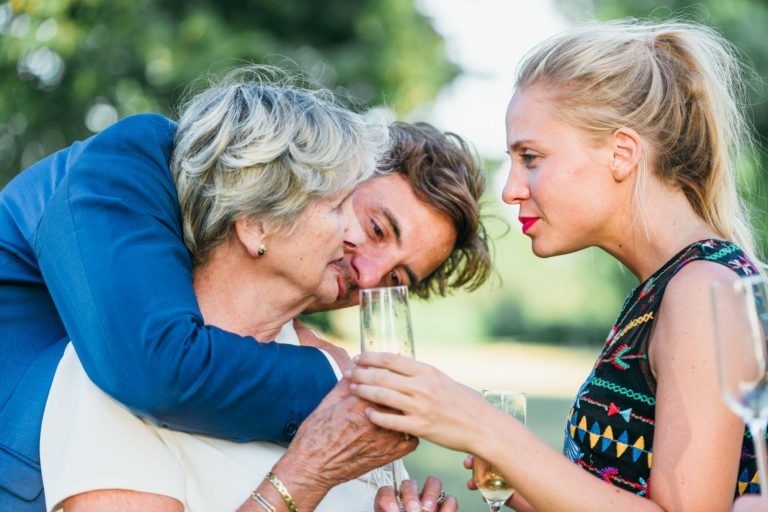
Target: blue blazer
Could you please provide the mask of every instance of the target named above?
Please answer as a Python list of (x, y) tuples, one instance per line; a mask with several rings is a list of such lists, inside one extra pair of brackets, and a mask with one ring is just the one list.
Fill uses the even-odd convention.
[(48, 391), (66, 342), (71, 339), (88, 374), (99, 387), (140, 415), (172, 428), (242, 441), (255, 439), (289, 442), (299, 425), (337, 381), (326, 358), (318, 349), (271, 343), (262, 344), (204, 324), (192, 287), (190, 255), (182, 242), (179, 205), (168, 166), (176, 125), (162, 116), (145, 114), (125, 118), (101, 133), (58, 152), (22, 172), (0, 192), (0, 511), (44, 510), (39, 463), (40, 424)]

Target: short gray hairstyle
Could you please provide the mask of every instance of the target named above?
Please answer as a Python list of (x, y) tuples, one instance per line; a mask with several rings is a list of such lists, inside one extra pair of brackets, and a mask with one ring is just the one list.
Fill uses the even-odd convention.
[(244, 218), (272, 222), (283, 228), (290, 228), (304, 209), (314, 200), (328, 197), (355, 186), (372, 175), (389, 148), (389, 136), (386, 124), (368, 116), (352, 112), (340, 106), (329, 91), (308, 89), (293, 85), (296, 80), (274, 67), (254, 66), (230, 72), (221, 82), (196, 95), (184, 106), (175, 139), (171, 163), (171, 170), (179, 197), (185, 243), (193, 255), (196, 264), (204, 262), (210, 250), (230, 236), (236, 219)]

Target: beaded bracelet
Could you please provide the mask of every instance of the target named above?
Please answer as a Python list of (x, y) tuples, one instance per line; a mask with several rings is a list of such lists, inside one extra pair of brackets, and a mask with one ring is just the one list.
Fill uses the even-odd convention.
[(272, 484), (281, 496), (282, 500), (290, 512), (298, 512), (298, 509), (293, 499), (285, 485), (283, 483), (274, 473), (270, 471), (265, 477), (268, 482)]
[(267, 512), (276, 512), (275, 507), (270, 504), (262, 495), (254, 490), (251, 494), (251, 498)]

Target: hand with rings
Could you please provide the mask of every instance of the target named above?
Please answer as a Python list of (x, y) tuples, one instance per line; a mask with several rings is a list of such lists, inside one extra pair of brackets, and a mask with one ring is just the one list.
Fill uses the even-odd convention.
[(414, 480), (404, 480), (400, 487), (400, 496), (396, 497), (392, 486), (386, 486), (379, 489), (375, 501), (374, 512), (458, 512), (458, 504), (455, 497), (447, 494), (442, 489), (442, 483), (438, 478), (430, 476), (426, 481), (420, 493), (417, 484)]

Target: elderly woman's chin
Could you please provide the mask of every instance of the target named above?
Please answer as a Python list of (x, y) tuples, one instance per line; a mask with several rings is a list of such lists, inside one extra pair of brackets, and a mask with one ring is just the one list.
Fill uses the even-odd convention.
[(326, 305), (332, 304), (337, 301), (339, 294), (339, 269), (334, 265), (330, 265), (326, 267), (321, 284), (316, 290), (314, 294), (314, 303)]

